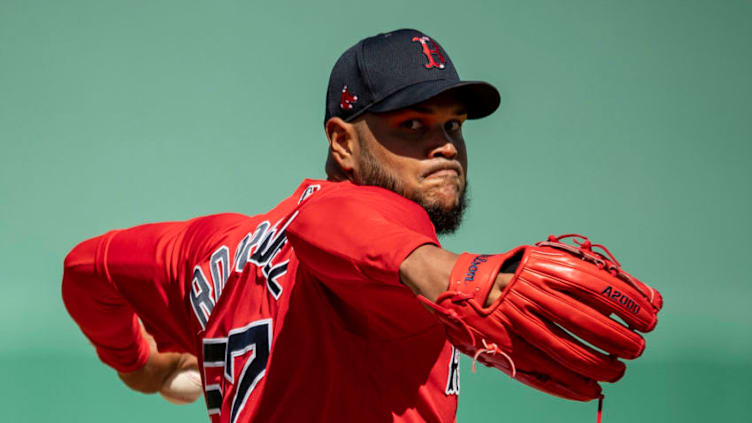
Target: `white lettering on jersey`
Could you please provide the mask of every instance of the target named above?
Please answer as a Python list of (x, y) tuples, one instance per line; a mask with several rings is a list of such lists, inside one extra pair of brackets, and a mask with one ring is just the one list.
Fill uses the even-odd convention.
[(222, 244), (211, 256), (209, 261), (211, 280), (210, 284), (199, 265), (195, 265), (190, 294), (190, 300), (195, 316), (204, 330), (214, 306), (219, 298), (231, 272), (241, 273), (249, 262), (261, 268), (268, 291), (277, 301), (284, 290), (277, 279), (286, 273), (289, 260), (278, 263), (273, 262), (287, 241), (286, 230), (298, 214), (297, 210), (279, 227), (281, 220), (272, 226), (268, 221), (260, 222), (253, 233), (249, 233), (240, 241), (234, 255), (235, 265), (231, 266), (229, 248)]
[(449, 361), (449, 365), (448, 378), (446, 387), (445, 392), (446, 395), (459, 395), (460, 389), (459, 355), (459, 351), (453, 346), (451, 348), (451, 356)]
[(298, 202), (299, 205), (301, 203), (310, 196), (321, 188), (321, 185), (317, 184), (313, 184), (315, 185), (308, 185), (299, 199)]

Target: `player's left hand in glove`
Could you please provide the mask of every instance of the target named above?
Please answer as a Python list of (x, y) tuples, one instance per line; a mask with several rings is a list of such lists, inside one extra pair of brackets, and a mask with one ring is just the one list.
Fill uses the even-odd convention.
[[(618, 358), (633, 359), (641, 355), (645, 346), (644, 340), (637, 332), (650, 332), (657, 324), (657, 313), (662, 306), (662, 297), (657, 291), (623, 271), (618, 262), (603, 246), (591, 244), (587, 238), (577, 235), (566, 235), (550, 238), (533, 246), (522, 246), (500, 255), (482, 255), (462, 254), (454, 266), (447, 291), (440, 295), (434, 303), (420, 296), (422, 301), (434, 309), (447, 328), (448, 338), (459, 350), (486, 365), (496, 367), (516, 379), (537, 389), (567, 399), (587, 401), (601, 397), (600, 381), (614, 382), (621, 378), (626, 366)], [(514, 275), (499, 297), (486, 308), (485, 303), (500, 271), (506, 272), (513, 268)], [(574, 236), (575, 246), (560, 241)], [(622, 319), (626, 325), (611, 318), (612, 313)], [(594, 251), (592, 247), (600, 247), (607, 255)], [(585, 341), (605, 352), (598, 351), (580, 340)]]

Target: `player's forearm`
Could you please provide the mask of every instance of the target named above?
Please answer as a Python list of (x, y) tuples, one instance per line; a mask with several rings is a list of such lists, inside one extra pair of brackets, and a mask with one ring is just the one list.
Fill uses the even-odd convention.
[(148, 356), (149, 350), (148, 345), (140, 334), (140, 325), (133, 311), (108, 280), (102, 268), (98, 264), (98, 256), (103, 254), (108, 234), (82, 242), (66, 256), (63, 276), (62, 293), (64, 303), (69, 313), (79, 326), (83, 332), (96, 348), (99, 356), (105, 363), (119, 371), (131, 371), (143, 366)]
[(421, 295), (434, 302), (438, 296), (447, 289), (451, 271), (458, 257), (458, 255), (431, 244), (427, 244), (419, 247), (412, 252), (400, 265), (400, 277), (403, 283), (407, 286), (417, 295)]
[[(437, 297), (447, 289), (451, 272), (457, 261), (459, 255), (430, 244), (426, 244), (415, 249), (403, 262), (400, 267), (400, 277), (403, 283), (407, 286), (417, 295), (421, 295), (432, 301), (436, 301)], [(498, 273), (495, 284), (486, 301), (486, 305), (493, 303), (499, 296), (514, 274), (506, 273)]]
[(96, 349), (102, 361), (117, 370), (120, 378), (131, 389), (145, 393), (154, 393), (162, 389), (166, 380), (176, 372), (197, 367), (196, 360), (191, 354), (169, 353), (159, 353), (152, 337), (145, 331), (132, 310), (108, 280), (98, 263), (97, 257), (106, 247), (107, 235), (85, 241), (74, 248), (67, 256), (65, 261), (62, 291), (64, 303), (70, 314)]

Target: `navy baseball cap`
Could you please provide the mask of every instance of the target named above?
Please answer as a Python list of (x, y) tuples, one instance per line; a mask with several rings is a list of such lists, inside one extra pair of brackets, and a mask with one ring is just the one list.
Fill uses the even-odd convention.
[(500, 94), (493, 85), (480, 81), (462, 81), (448, 55), (438, 42), (419, 31), (412, 29), (402, 29), (377, 35), (362, 40), (344, 52), (335, 64), (330, 76), (327, 93), (324, 125), (331, 117), (339, 117), (346, 121), (351, 121), (365, 112), (388, 112), (415, 105), (450, 90), (454, 90), (465, 105), (469, 119), (483, 118), (494, 112), (500, 104)]

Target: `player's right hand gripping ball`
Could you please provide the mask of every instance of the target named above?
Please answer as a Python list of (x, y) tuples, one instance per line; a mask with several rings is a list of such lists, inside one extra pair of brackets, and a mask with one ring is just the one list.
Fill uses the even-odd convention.
[[(591, 243), (586, 237), (579, 235), (564, 235), (528, 246), (522, 246), (500, 255), (480, 255), (462, 254), (453, 269), (448, 290), (438, 297), (435, 304), (421, 297), (424, 302), (433, 308), (446, 327), (449, 340), (461, 351), (486, 365), (498, 368), (521, 382), (545, 392), (568, 399), (587, 401), (601, 397), (600, 381), (614, 382), (622, 377), (626, 366), (618, 358), (633, 359), (641, 355), (646, 341), (636, 332), (650, 332), (657, 324), (657, 312), (662, 308), (662, 297), (657, 291), (623, 271), (619, 263), (604, 246)], [(496, 301), (487, 307), (483, 307), (499, 271), (516, 265), (514, 276)], [(571, 333), (607, 353), (602, 353), (573, 337)], [(560, 242), (571, 236), (576, 246)], [(629, 327), (609, 317), (613, 314), (621, 318)], [(593, 247), (599, 247), (605, 254), (594, 251)]]

